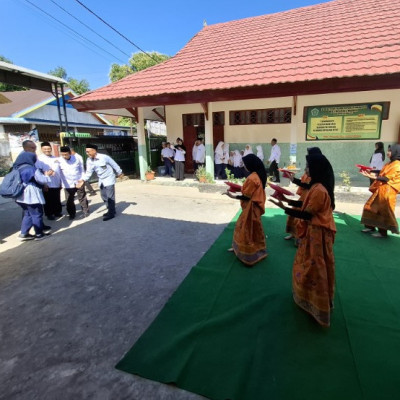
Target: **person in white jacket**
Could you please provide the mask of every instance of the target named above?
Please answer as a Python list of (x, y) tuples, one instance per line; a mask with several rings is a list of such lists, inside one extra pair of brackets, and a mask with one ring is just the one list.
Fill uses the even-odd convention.
[(202, 141), (202, 137), (198, 137), (196, 141), (193, 150), (193, 152), (194, 172), (201, 166), (205, 166), (205, 147)]
[(263, 150), (261, 145), (257, 145), (256, 147), (257, 151), (257, 156), (260, 160), (264, 162), (264, 157)]
[(214, 159), (215, 165), (215, 179), (224, 179), (224, 142), (220, 141), (217, 145), (215, 149)]
[(271, 153), (268, 161), (269, 167), (269, 171), (268, 175), (274, 177), (273, 180), (275, 182), (280, 182), (280, 176), (278, 168), (279, 168), (278, 164), (279, 164), (281, 153), (280, 147), (277, 144), (277, 139), (273, 138), (271, 141)]

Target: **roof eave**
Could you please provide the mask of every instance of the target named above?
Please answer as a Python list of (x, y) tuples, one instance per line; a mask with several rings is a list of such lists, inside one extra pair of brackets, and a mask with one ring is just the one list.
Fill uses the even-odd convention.
[(0, 81), (8, 84), (31, 88), (48, 92), (52, 92), (53, 88), (53, 84), (67, 85), (67, 81), (63, 79), (47, 74), (32, 70), (19, 66), (1, 61), (0, 62)]
[(216, 89), (175, 93), (165, 93), (153, 96), (131, 97), (96, 100), (85, 100), (84, 97), (70, 101), (73, 106), (79, 111), (95, 112), (96, 110), (117, 109), (126, 109), (140, 107), (146, 107), (156, 105), (171, 105), (240, 100), (260, 98), (283, 97), (297, 95), (308, 95), (330, 93), (358, 91), (364, 91), (384, 89), (396, 89), (400, 88), (400, 73), (393, 74), (364, 76), (356, 76), (340, 78), (333, 78), (321, 80), (314, 80), (295, 82), (287, 82), (265, 85), (259, 85), (238, 87), (226, 89)]

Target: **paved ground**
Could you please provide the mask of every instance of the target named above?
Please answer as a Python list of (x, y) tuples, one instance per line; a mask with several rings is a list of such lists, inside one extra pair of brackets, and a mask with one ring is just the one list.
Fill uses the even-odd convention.
[[(1, 199), (0, 204), (0, 388), (0, 399), (46, 400), (78, 399), (191, 400), (203, 398), (173, 387), (150, 381), (115, 370), (114, 366), (149, 325), (184, 278), (219, 235), (238, 210), (239, 203), (221, 195), (225, 185), (204, 185), (199, 188), (190, 179), (178, 184), (164, 177), (148, 183), (130, 179), (117, 184), (118, 217), (104, 223), (101, 217), (105, 209), (98, 195), (90, 197), (92, 214), (86, 219), (50, 221), (55, 233), (43, 241), (22, 243), (17, 240), (21, 215), (20, 210), (12, 201)], [(359, 214), (368, 195), (366, 189), (352, 193), (337, 193), (337, 211)]]

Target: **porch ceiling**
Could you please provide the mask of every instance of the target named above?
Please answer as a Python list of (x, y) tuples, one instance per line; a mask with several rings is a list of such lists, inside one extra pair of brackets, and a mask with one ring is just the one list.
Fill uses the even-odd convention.
[[(116, 102), (115, 104), (111, 104), (109, 107), (111, 107), (115, 106), (115, 108), (109, 108), (107, 107), (103, 108), (96, 108), (96, 113), (108, 115), (115, 115), (119, 116), (135, 118), (135, 117), (129, 109), (133, 110), (131, 105), (125, 108), (122, 107), (120, 103)], [(165, 110), (164, 106), (149, 106), (143, 108), (144, 114), (144, 119), (148, 120), (164, 122), (163, 117), (165, 120)], [(83, 111), (82, 109), (78, 109), (79, 111)]]

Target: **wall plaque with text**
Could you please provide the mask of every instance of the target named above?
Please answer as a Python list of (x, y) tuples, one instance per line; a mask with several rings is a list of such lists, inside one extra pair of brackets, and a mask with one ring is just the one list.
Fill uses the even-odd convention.
[(307, 107), (307, 117), (306, 140), (312, 141), (315, 140), (344, 140), (367, 139), (379, 139), (381, 130), (383, 103), (368, 103), (364, 104), (341, 105), (325, 106), (311, 106)]

